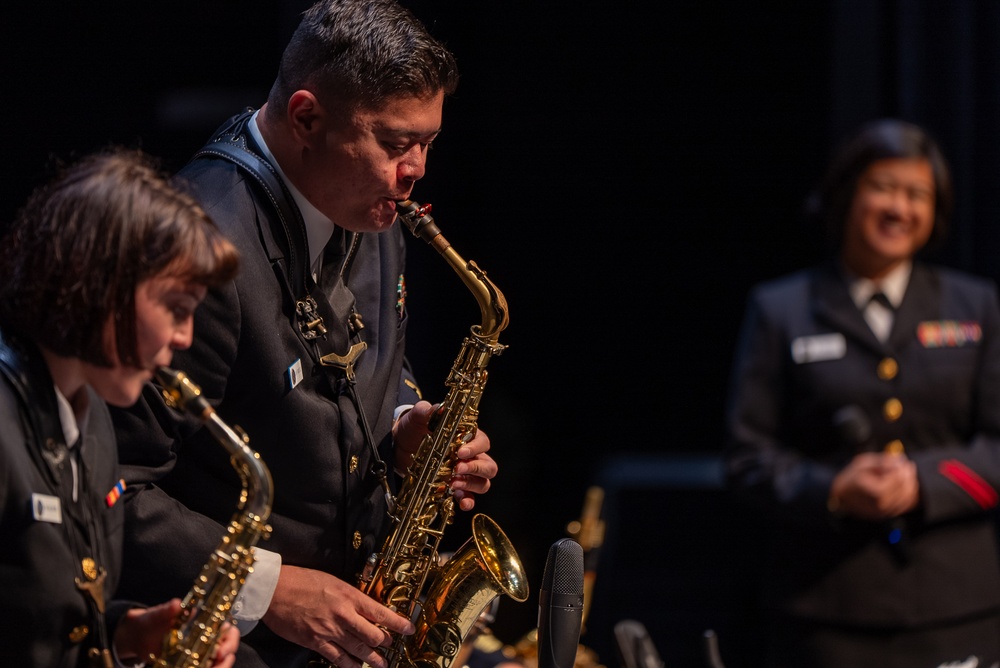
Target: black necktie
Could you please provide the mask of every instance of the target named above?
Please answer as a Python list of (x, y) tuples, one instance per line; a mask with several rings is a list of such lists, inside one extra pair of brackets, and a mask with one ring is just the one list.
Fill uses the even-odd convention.
[[(892, 328), (894, 313), (894, 307), (887, 297), (883, 292), (879, 291), (872, 295), (869, 301), (869, 307), (866, 307), (864, 314), (866, 320), (874, 333), (879, 340), (884, 342), (887, 339)], [(874, 304), (878, 304), (883, 309), (873, 308), (870, 307)]]
[(335, 227), (333, 234), (323, 250), (319, 272), (319, 284), (323, 285), (325, 289), (329, 289), (338, 278), (346, 253), (346, 241), (344, 232), (340, 227)]
[(873, 294), (870, 299), (871, 302), (876, 302), (890, 311), (894, 311), (894, 307), (886, 295), (883, 292), (879, 291)]

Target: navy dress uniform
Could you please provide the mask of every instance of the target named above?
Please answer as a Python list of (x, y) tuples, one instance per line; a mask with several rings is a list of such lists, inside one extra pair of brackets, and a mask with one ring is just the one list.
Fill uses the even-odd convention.
[(3, 537), (0, 549), (0, 617), (0, 666), (63, 668), (91, 665), (91, 653), (109, 659), (111, 636), (117, 621), (132, 604), (113, 599), (120, 574), (123, 515), (119, 495), (123, 485), (119, 476), (113, 428), (104, 401), (88, 386), (88, 407), (76, 442), (68, 444), (51, 375), (36, 346), (0, 336), (0, 533)]
[[(848, 282), (836, 262), (756, 286), (750, 297), (735, 364), (727, 416), (729, 438), (726, 454), (728, 480), (734, 489), (761, 503), (767, 519), (767, 566), (763, 581), (764, 602), (786, 623), (889, 632), (950, 627), (979, 619), (1000, 631), (996, 621), (1000, 603), (1000, 562), (994, 513), (1000, 487), (1000, 311), (995, 284), (982, 278), (916, 262), (885, 339), (880, 341), (849, 293)], [(854, 455), (863, 450), (902, 452), (916, 463), (921, 499), (915, 511), (893, 522), (867, 522), (840, 517), (826, 505), (832, 480)]]

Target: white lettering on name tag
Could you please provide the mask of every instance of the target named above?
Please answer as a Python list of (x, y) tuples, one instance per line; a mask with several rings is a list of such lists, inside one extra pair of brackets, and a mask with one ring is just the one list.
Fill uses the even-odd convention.
[(793, 360), (798, 364), (802, 364), (843, 358), (846, 353), (846, 339), (842, 334), (837, 333), (819, 335), (794, 338), (791, 344), (791, 352)]
[(58, 524), (62, 523), (61, 503), (59, 497), (37, 493), (32, 493), (32, 511), (34, 519), (38, 521)]

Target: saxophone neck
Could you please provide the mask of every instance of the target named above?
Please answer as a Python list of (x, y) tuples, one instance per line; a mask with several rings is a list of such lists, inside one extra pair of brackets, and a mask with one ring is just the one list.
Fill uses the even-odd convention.
[[(473, 260), (464, 264), (464, 273), (456, 268), (466, 284), (475, 297), (480, 307), (482, 322), (477, 333), (495, 343), (500, 332), (508, 326), (508, 309), (506, 300), (503, 294), (478, 266)], [(470, 278), (466, 280), (466, 272)]]
[(466, 261), (451, 245), (441, 232), (430, 213), (432, 208), (431, 204), (421, 205), (411, 200), (403, 200), (396, 203), (399, 218), (414, 235), (424, 240), (441, 254), (448, 262), (473, 294), (480, 306), (482, 322), (474, 331), (478, 337), (495, 343), (500, 333), (508, 326), (508, 309), (506, 300), (503, 294), (474, 261)]
[(263, 522), (269, 515), (273, 484), (270, 472), (256, 451), (249, 447), (249, 436), (237, 426), (232, 427), (222, 420), (202, 394), (201, 388), (190, 379), (184, 372), (167, 367), (159, 367), (155, 374), (161, 385), (161, 393), (167, 406), (179, 411), (190, 413), (199, 419), (218, 442), (230, 455), (232, 464), (242, 479), (246, 494), (239, 507), (246, 505), (249, 513)]

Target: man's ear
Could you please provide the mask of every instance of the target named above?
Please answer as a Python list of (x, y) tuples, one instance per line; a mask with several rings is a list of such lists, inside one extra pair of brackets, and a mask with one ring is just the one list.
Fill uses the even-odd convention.
[(325, 111), (313, 93), (305, 90), (297, 90), (290, 96), (287, 109), (287, 119), (292, 133), (301, 144), (308, 146), (314, 146), (316, 142), (325, 132)]

